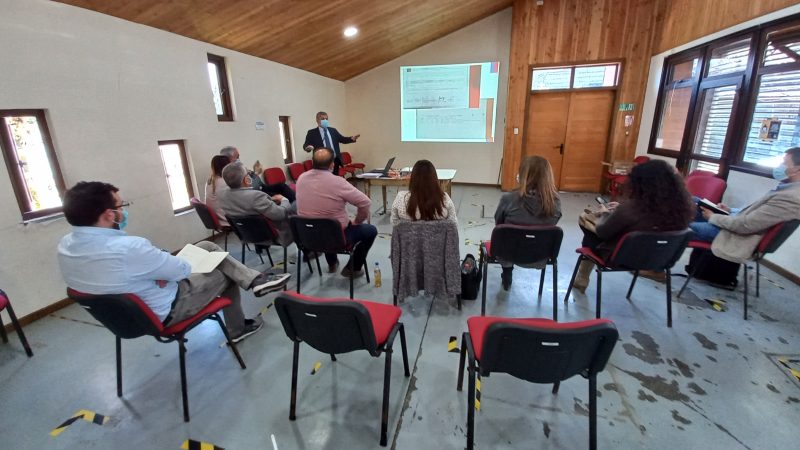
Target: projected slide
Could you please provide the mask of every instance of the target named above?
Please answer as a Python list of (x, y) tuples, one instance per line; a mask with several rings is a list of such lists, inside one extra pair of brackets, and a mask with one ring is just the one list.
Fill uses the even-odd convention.
[(458, 142), (494, 142), (495, 132), (496, 103), (499, 81), (499, 62), (486, 62), (482, 63), (429, 66), (409, 66), (401, 67), (401, 140), (409, 142), (419, 141)]

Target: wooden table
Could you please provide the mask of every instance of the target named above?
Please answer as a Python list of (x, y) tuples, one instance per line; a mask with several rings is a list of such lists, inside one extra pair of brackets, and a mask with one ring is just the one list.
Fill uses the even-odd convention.
[[(382, 190), (383, 208), (381, 214), (386, 214), (387, 210), (386, 208), (387, 196), (386, 190), (387, 186), (407, 186), (409, 182), (409, 176), (401, 177), (365, 177), (364, 174), (359, 174), (356, 178), (365, 182), (365, 193), (370, 198), (372, 186), (381, 186)], [(437, 175), (443, 190), (452, 198), (452, 183), (457, 171), (454, 169), (436, 169)], [(371, 223), (369, 217), (367, 223)]]

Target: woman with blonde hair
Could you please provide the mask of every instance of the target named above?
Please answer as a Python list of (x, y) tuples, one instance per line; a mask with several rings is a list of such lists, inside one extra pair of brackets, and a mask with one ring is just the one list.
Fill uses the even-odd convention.
[(449, 220), (457, 223), (455, 207), (449, 196), (441, 188), (434, 165), (429, 160), (418, 160), (413, 167), (409, 182), (409, 190), (399, 192), (393, 203), (391, 213), (391, 223), (395, 225), (402, 220), (423, 220), (427, 221), (436, 220)]
[(230, 163), (229, 157), (224, 155), (215, 155), (211, 161), (211, 174), (205, 185), (205, 204), (216, 213), (221, 226), (229, 226), (223, 211), (219, 206), (217, 201), (220, 190), (229, 189), (222, 177), (222, 171), (224, 167)]
[[(505, 193), (501, 198), (495, 213), (495, 221), (497, 225), (503, 224), (526, 225), (555, 225), (562, 216), (561, 205), (550, 164), (545, 158), (538, 156), (529, 156), (522, 159), (517, 177), (519, 185), (516, 190)], [(501, 276), (503, 289), (508, 290), (512, 284), (513, 264), (500, 261), (503, 271)]]

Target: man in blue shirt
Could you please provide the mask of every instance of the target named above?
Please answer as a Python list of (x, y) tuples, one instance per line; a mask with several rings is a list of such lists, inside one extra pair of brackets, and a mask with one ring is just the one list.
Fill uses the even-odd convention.
[[(63, 205), (66, 218), (74, 230), (62, 238), (58, 246), (58, 259), (63, 278), (69, 287), (88, 294), (114, 294), (131, 293), (136, 295), (167, 325), (179, 322), (197, 313), (217, 296), (231, 298), (232, 305), (223, 310), (226, 324), (235, 343), (256, 332), (264, 325), (261, 318), (245, 319), (241, 306), (239, 288), (252, 289), (257, 297), (286, 286), (286, 275), (268, 275), (248, 268), (229, 256), (212, 272), (204, 274), (192, 274), (189, 263), (155, 247), (146, 238), (131, 236), (121, 230), (127, 225), (128, 211), (124, 209), (129, 204), (121, 199), (117, 188), (110, 184), (101, 182), (80, 182), (66, 192)], [(207, 251), (222, 251), (216, 244), (204, 241), (196, 244)]]

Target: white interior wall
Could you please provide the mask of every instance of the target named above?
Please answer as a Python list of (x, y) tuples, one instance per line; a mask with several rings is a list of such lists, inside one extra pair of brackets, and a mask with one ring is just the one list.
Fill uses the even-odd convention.
[[(227, 144), (240, 147), (243, 161), (250, 166), (257, 158), (266, 166), (283, 165), (277, 126), (279, 115), (291, 116), (295, 146), (299, 151), (307, 129), (315, 126), (314, 115), (320, 109), (327, 110), (343, 129), (347, 129), (345, 87), (341, 82), (155, 29), (79, 8), (43, 0), (0, 0), (0, 60), (0, 109), (45, 109), (57, 156), (68, 188), (80, 180), (102, 180), (117, 185), (125, 199), (135, 202), (130, 211), (129, 233), (146, 237), (159, 247), (174, 250), (209, 235), (194, 212), (174, 216), (156, 141), (184, 138), (193, 168), (195, 192), (201, 199), (211, 157)], [(4, 246), (0, 255), (0, 286), (10, 295), (18, 315), (25, 315), (65, 297), (65, 286), (59, 274), (55, 255), (57, 243), (71, 229), (62, 217), (23, 225), (7, 171), (0, 169), (0, 232)], [(208, 52), (225, 57), (236, 106), (235, 122), (217, 122), (206, 68)], [(255, 121), (266, 122), (266, 130), (255, 130)], [(297, 159), (308, 158), (301, 149)]]
[[(358, 143), (346, 147), (357, 161), (366, 163), (368, 167), (382, 167), (390, 157), (396, 156), (395, 167), (409, 166), (420, 159), (430, 159), (437, 168), (457, 168), (456, 182), (498, 184), (503, 148), (511, 32), (511, 7), (502, 11), (435, 41), (345, 82), (349, 122), (350, 126), (338, 128), (346, 134), (362, 133)], [(400, 142), (400, 66), (452, 64), (488, 61), (500, 61), (495, 143), (483, 143)]]
[[(638, 139), (636, 155), (646, 155), (654, 123), (656, 104), (662, 73), (664, 60), (669, 56), (724, 36), (767, 22), (795, 14), (800, 13), (800, 4), (798, 4), (737, 25), (677, 47), (652, 57), (645, 97), (642, 107), (642, 122)], [(728, 175), (728, 187), (723, 198), (724, 203), (734, 206), (744, 206), (756, 200), (778, 183), (774, 179), (732, 171)], [(800, 260), (792, 255), (797, 255), (800, 250), (800, 233), (794, 233), (778, 251), (766, 258), (797, 276), (800, 276)], [(673, 165), (676, 161), (671, 158), (658, 158), (670, 161)]]

